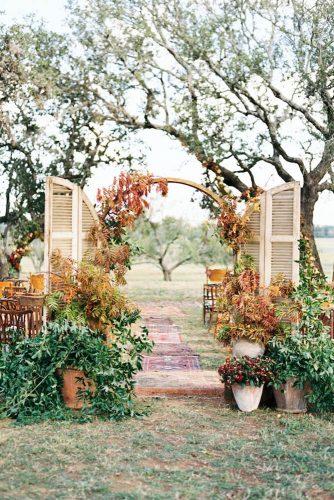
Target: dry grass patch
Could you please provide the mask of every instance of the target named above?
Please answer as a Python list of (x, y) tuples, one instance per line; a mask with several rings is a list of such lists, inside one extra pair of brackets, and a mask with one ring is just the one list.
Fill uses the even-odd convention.
[(149, 413), (145, 417), (119, 422), (97, 422), (82, 425), (66, 423), (47, 423), (20, 428), (7, 421), (0, 429), (2, 460), (0, 471), (0, 498), (218, 498), (231, 496), (235, 498), (303, 498), (311, 488), (320, 492), (318, 497), (334, 494), (333, 475), (334, 459), (332, 439), (334, 428), (333, 422), (309, 416), (278, 418), (277, 413), (264, 410), (248, 415), (227, 408), (217, 400), (189, 399), (180, 400), (149, 400), (142, 403)]

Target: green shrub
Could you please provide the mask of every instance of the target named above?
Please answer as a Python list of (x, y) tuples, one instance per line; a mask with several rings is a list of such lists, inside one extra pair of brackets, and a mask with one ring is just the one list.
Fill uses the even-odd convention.
[(80, 326), (68, 321), (48, 323), (43, 332), (35, 338), (19, 340), (2, 352), (0, 359), (0, 395), (3, 417), (11, 417), (23, 422), (29, 420), (40, 420), (46, 418), (54, 418), (58, 419), (73, 418), (73, 413), (65, 408), (61, 396), (61, 380), (56, 370), (71, 367), (84, 371), (87, 377), (93, 381), (96, 388), (94, 394), (88, 390), (81, 394), (85, 404), (80, 417), (95, 415), (110, 419), (134, 415), (133, 395), (134, 383), (133, 376), (141, 368), (143, 352), (151, 350), (153, 344), (149, 341), (145, 327), (139, 333), (131, 331), (131, 325), (138, 317), (138, 312), (131, 315), (123, 315), (115, 322), (112, 332), (113, 342), (107, 344), (102, 333), (92, 330), (86, 326)]
[(296, 378), (296, 386), (301, 387), (309, 384), (311, 388), (311, 392), (307, 395), (308, 402), (313, 410), (321, 412), (334, 410), (334, 340), (326, 333), (317, 334), (296, 332), (283, 339), (273, 338), (268, 345), (268, 356), (273, 360), (273, 384), (277, 389), (290, 378)]

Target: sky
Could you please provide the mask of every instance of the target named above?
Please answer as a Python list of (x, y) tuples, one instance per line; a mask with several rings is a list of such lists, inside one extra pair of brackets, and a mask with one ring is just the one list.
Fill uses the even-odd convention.
[[(201, 183), (202, 172), (199, 163), (190, 157), (177, 143), (157, 132), (146, 132), (144, 139), (149, 151), (146, 160), (146, 169), (156, 175), (185, 178)], [(26, 16), (32, 14), (44, 19), (50, 28), (61, 31), (65, 15), (64, 0), (0, 0), (0, 11), (5, 11), (5, 17), (8, 21), (15, 20), (21, 20)], [(207, 220), (208, 212), (200, 208), (199, 204), (200, 196), (188, 187), (177, 185), (170, 185), (168, 197), (163, 200), (159, 198), (154, 201), (156, 212), (163, 216), (170, 215), (183, 218), (195, 224)], [(324, 193), (316, 206), (314, 220), (315, 224), (324, 225), (334, 225), (334, 195), (330, 193)], [(119, 172), (106, 166), (98, 169), (94, 174), (87, 188), (88, 195), (94, 203), (97, 189), (111, 184), (113, 177)], [(272, 179), (263, 177), (263, 186), (272, 187)], [(193, 197), (196, 202), (191, 202)]]

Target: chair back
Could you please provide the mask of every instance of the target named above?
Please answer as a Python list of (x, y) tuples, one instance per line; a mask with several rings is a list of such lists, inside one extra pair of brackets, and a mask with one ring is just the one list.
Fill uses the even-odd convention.
[(12, 285), (12, 286), (4, 288), (3, 295), (3, 297), (9, 298), (16, 297), (22, 294), (27, 293), (25, 287), (15, 286)]
[(30, 277), (30, 288), (32, 292), (36, 292), (43, 293), (45, 288), (45, 284), (44, 275), (42, 274), (32, 274)]
[(41, 330), (43, 325), (43, 311), (44, 299), (45, 299), (44, 295), (38, 294), (24, 294), (17, 297), (19, 305), (22, 310), (31, 310), (32, 314), (30, 326), (30, 336), (34, 336), (38, 334)]
[(18, 300), (17, 299), (7, 298), (1, 298), (0, 301), (0, 309), (12, 310), (16, 310), (20, 309), (20, 305)]
[(13, 286), (13, 282), (11, 281), (0, 281), (0, 297), (2, 297), (6, 288), (9, 288)]
[(208, 283), (221, 283), (224, 279), (226, 276), (226, 269), (208, 269), (207, 267), (206, 271), (207, 279)]

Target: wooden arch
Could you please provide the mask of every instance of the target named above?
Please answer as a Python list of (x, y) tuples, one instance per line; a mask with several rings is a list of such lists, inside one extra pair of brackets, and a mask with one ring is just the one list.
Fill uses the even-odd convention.
[[(251, 231), (251, 239), (241, 248), (241, 254), (247, 254), (252, 256), (260, 276), (260, 282), (262, 286), (269, 286), (272, 278), (278, 274), (282, 274), (296, 283), (299, 281), (299, 260), (298, 242), (300, 235), (300, 184), (295, 181), (264, 191), (260, 197), (260, 211), (250, 213), (249, 227)], [(211, 190), (191, 181), (178, 178), (168, 177), (164, 179), (169, 183), (176, 183), (186, 185), (201, 191), (219, 204), (223, 205), (223, 199)], [(156, 180), (157, 183), (161, 178)]]
[[(260, 274), (261, 285), (268, 286), (275, 275), (282, 274), (298, 283), (299, 267), (298, 260), (299, 256), (298, 247), (298, 241), (300, 237), (300, 184), (296, 182), (290, 182), (263, 192), (260, 197), (260, 210), (251, 212), (249, 223), (252, 237), (241, 249), (241, 253), (251, 255)], [(98, 216), (93, 206), (86, 195), (80, 187), (64, 179), (55, 177), (47, 177), (46, 183), (45, 236), (45, 256), (46, 270), (51, 271), (51, 256), (53, 251), (58, 249), (65, 256), (78, 261), (89, 251), (92, 244), (89, 239), (89, 231), (92, 225), (98, 221)], [(223, 198), (204, 186), (191, 181), (180, 178), (169, 177), (165, 178), (157, 177), (152, 181), (157, 183), (164, 179), (171, 184), (182, 184), (198, 190), (220, 205), (224, 203)]]
[(188, 186), (193, 188), (205, 194), (216, 202), (220, 205), (223, 203), (223, 199), (218, 195), (211, 190), (195, 182), (188, 180), (180, 178), (169, 177), (163, 178), (157, 178), (153, 181), (157, 183), (162, 180), (167, 181), (168, 184), (180, 184)]

